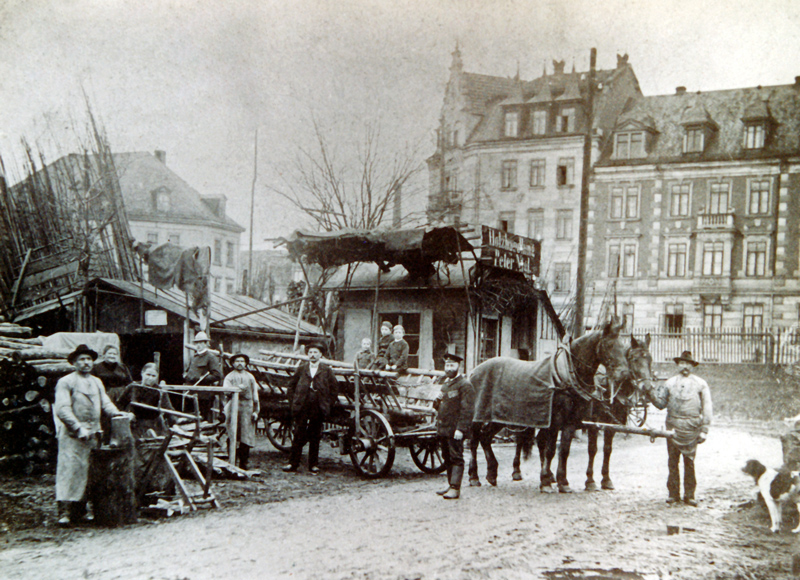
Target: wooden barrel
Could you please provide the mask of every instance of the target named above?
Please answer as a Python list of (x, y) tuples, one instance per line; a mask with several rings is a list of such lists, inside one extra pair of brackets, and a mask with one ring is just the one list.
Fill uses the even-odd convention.
[(126, 416), (112, 418), (112, 442), (115, 446), (105, 445), (93, 450), (90, 459), (90, 471), (88, 491), (88, 498), (92, 503), (96, 524), (108, 527), (116, 527), (137, 522), (137, 508), (134, 471), (135, 462), (134, 441), (130, 432), (130, 419)]

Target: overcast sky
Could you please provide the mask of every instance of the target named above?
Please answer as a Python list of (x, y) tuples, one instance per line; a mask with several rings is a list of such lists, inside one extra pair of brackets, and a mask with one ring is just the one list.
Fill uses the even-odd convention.
[(792, 83), (800, 71), (800, 3), (795, 0), (327, 0), (315, 0), (0, 0), (0, 152), (11, 174), (19, 164), (22, 137), (44, 149), (51, 158), (70, 152), (71, 122), (85, 119), (82, 86), (106, 129), (115, 152), (167, 150), (167, 165), (203, 194), (226, 194), (229, 214), (246, 228), (249, 224), (254, 132), (258, 127), (259, 147), (255, 240), (287, 234), (300, 225), (266, 186), (281, 186), (281, 175), (299, 147), (313, 144), (308, 120), (315, 116), (331, 139), (339, 142), (359, 132), (365, 120), (380, 122), (387, 148), (422, 142), (420, 161), (431, 153), (453, 49), (458, 40), (466, 71), (496, 75), (535, 78), (553, 59), (566, 60), (568, 69), (587, 70), (590, 48), (597, 47), (599, 68), (614, 68), (617, 53), (627, 53), (645, 95), (671, 93), (679, 84), (691, 91)]

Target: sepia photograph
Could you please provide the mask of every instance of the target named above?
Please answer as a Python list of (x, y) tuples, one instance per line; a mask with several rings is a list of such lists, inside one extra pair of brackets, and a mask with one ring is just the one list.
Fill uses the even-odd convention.
[(800, 4), (791, 0), (341, 0), (139, 0), (1, 0), (0, 19), (0, 578), (11, 580), (273, 580), (788, 580), (800, 577)]

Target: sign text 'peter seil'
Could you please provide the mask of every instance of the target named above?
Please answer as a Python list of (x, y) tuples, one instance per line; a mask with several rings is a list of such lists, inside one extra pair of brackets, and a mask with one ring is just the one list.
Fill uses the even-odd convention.
[(540, 241), (516, 235), (486, 226), (482, 226), (481, 259), (495, 267), (523, 273), (529, 276), (538, 276), (540, 264)]

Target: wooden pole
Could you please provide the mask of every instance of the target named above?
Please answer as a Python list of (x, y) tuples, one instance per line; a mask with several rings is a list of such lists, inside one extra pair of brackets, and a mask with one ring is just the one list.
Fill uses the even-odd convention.
[[(254, 142), (254, 171), (251, 189), (250, 219), (249, 246), (249, 260), (247, 282), (247, 288), (244, 289), (244, 293), (251, 296), (252, 286), (253, 251), (253, 238), (254, 216), (254, 202), (255, 188), (257, 176), (257, 154), (258, 130), (256, 127)], [(262, 298), (259, 296), (252, 296), (255, 298)]]
[(231, 401), (231, 407), (229, 411), (231, 413), (231, 417), (229, 437), (229, 463), (234, 466), (236, 465), (237, 438), (239, 403), (239, 394), (237, 390), (233, 395)]
[(658, 437), (669, 438), (674, 436), (675, 432), (671, 430), (663, 430), (646, 428), (632, 427), (625, 425), (583, 421), (583, 427), (596, 427), (596, 428), (618, 432), (643, 435), (651, 437), (653, 440)]

